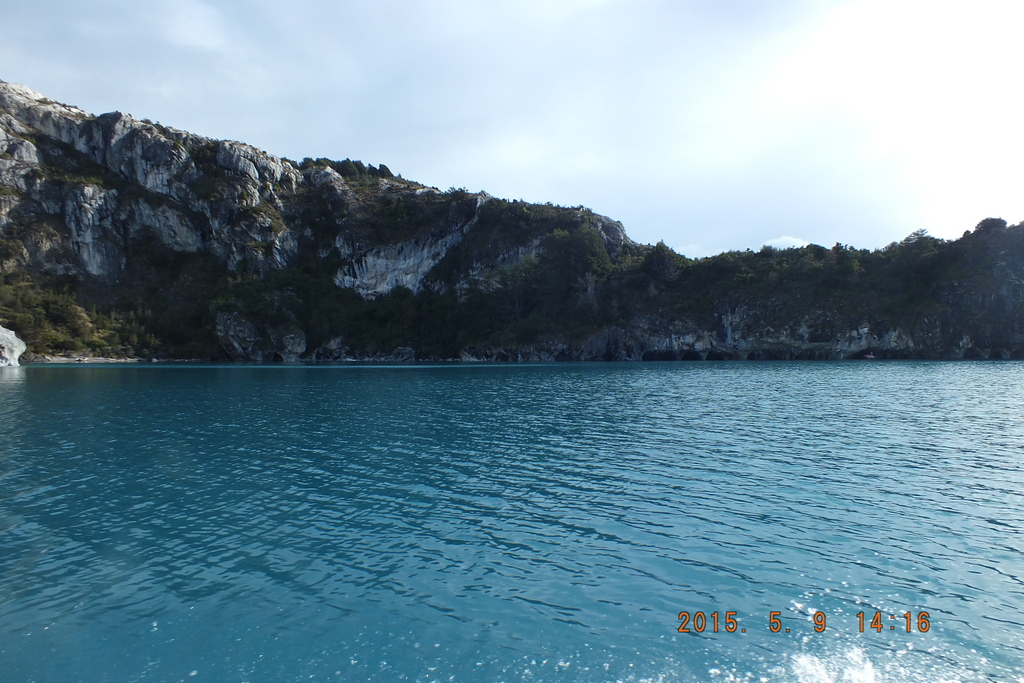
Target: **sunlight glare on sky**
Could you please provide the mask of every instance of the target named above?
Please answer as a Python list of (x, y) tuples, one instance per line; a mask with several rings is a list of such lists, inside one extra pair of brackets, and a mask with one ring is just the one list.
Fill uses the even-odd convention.
[(915, 201), (921, 226), (936, 236), (956, 237), (977, 218), (981, 206), (991, 213), (1020, 221), (1024, 199), (1024, 170), (1018, 160), (1024, 155), (1024, 129), (1019, 122), (1023, 98), (1018, 87), (1024, 62), (1018, 41), (1024, 24), (1024, 2), (990, 1), (973, 3), (935, 2), (889, 2), (875, 0), (846, 4), (835, 11), (808, 40), (779, 63), (765, 90), (767, 108), (778, 117), (793, 117), (820, 109), (855, 122), (867, 135), (864, 153), (873, 159), (890, 160), (898, 164)]

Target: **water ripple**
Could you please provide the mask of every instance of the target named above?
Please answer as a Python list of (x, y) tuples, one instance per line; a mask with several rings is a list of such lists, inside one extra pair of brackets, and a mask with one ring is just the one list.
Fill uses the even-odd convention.
[[(197, 670), (209, 680), (289, 680), (319, 675), (347, 680), (757, 680), (1007, 680), (1024, 675), (1023, 488), (1022, 364), (878, 362), (442, 367), (23, 368), (0, 373), (0, 419), (14, 426), (0, 437), (0, 659), (19, 679), (178, 680)], [(749, 633), (678, 633), (678, 612), (738, 612)], [(930, 632), (858, 632), (857, 613), (893, 615), (931, 613)], [(779, 611), (794, 633), (784, 637), (766, 629), (771, 611)], [(825, 635), (812, 631), (816, 609), (829, 617)]]

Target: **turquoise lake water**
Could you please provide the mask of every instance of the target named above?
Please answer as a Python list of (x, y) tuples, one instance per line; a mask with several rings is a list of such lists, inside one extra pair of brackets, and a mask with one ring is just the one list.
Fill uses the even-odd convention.
[(0, 681), (650, 681), (797, 682), (1024, 681), (1024, 363), (1022, 362), (686, 363), (396, 367), (33, 366), (0, 371)]

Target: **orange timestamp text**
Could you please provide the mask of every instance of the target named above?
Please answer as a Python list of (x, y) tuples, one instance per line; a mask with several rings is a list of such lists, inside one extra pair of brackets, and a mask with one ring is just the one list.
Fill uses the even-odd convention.
[[(751, 617), (744, 617), (742, 623), (737, 611), (714, 612), (706, 613), (702, 611), (691, 612), (683, 611), (678, 614), (679, 625), (676, 630), (680, 633), (747, 633), (745, 624), (750, 622)], [(861, 611), (856, 615), (858, 631), (862, 633), (872, 629), (879, 633), (884, 631), (927, 632), (931, 628), (929, 612), (925, 611), (885, 615), (879, 610), (872, 615)], [(783, 622), (783, 611), (770, 611), (766, 622), (761, 621), (761, 627), (766, 626), (771, 633), (790, 633), (791, 629)], [(828, 615), (822, 611), (815, 611), (811, 617), (810, 623), (814, 631), (820, 633), (825, 632), (828, 627)], [(795, 617), (787, 617), (788, 622), (795, 621)], [(805, 624), (807, 620), (801, 617), (799, 621)]]

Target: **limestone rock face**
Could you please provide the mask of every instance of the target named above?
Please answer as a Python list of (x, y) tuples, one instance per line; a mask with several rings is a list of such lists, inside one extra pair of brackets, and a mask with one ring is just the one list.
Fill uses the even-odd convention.
[(19, 358), (26, 350), (26, 344), (12, 331), (4, 327), (0, 326), (0, 366), (13, 367), (19, 366)]
[(216, 331), (223, 347), (232, 360), (255, 362), (298, 362), (307, 350), (307, 341), (304, 331), (292, 322), (278, 325), (259, 325), (237, 312), (217, 312), (216, 317)]
[(626, 246), (634, 243), (629, 239), (621, 222), (612, 220), (604, 216), (597, 215), (593, 223), (593, 227), (595, 227), (601, 235), (610, 256), (614, 258), (618, 256), (622, 249)]
[(415, 350), (410, 347), (398, 347), (392, 352), (388, 358), (388, 360), (393, 362), (408, 363), (415, 362)]
[(223, 347), (232, 360), (243, 361), (262, 361), (264, 352), (261, 343), (261, 337), (255, 325), (239, 313), (229, 312), (217, 312), (216, 317), (216, 331)]
[[(431, 271), (475, 226), (481, 207), (492, 198), (485, 193), (452, 195), (400, 179), (380, 176), (355, 183), (328, 165), (299, 166), (240, 142), (211, 140), (117, 112), (97, 116), (53, 101), (24, 86), (0, 81), (0, 235), (28, 224), (50, 228), (23, 239), (12, 264), (61, 276), (96, 279), (113, 286), (132, 265), (133, 245), (151, 238), (171, 253), (208, 253), (232, 270), (259, 275), (293, 266), (300, 252), (315, 250), (319, 259), (340, 261), (334, 276), (337, 286), (374, 299), (402, 286), (416, 292), (425, 287)], [(612, 253), (630, 242), (618, 222), (599, 216), (593, 222)], [(536, 250), (536, 239), (532, 245), (512, 244), (496, 258), (505, 267)], [(476, 273), (485, 271), (489, 264), (472, 263)], [(459, 285), (432, 282), (431, 287)]]
[(321, 362), (331, 362), (345, 360), (349, 358), (348, 354), (349, 348), (345, 346), (343, 338), (339, 337), (334, 337), (327, 340), (321, 344), (308, 356), (309, 360)]
[(447, 252), (452, 247), (460, 241), (468, 225), (458, 226), (449, 233), (437, 239), (416, 240), (373, 248), (355, 257), (353, 262), (338, 271), (334, 281), (340, 287), (353, 289), (365, 298), (374, 298), (388, 293), (396, 287), (406, 287), (415, 293), (419, 291), (424, 279), (429, 272)]
[(465, 349), (461, 355), (462, 361), (538, 362), (601, 361), (810, 360), (841, 360), (865, 358), (869, 353), (878, 358), (961, 359), (1001, 359), (1020, 358), (1024, 349), (1024, 336), (1004, 346), (976, 343), (967, 334), (951, 340), (946, 338), (935, 319), (925, 318), (914, 330), (864, 323), (856, 328), (833, 332), (823, 311), (808, 315), (795, 327), (778, 330), (760, 327), (755, 312), (741, 307), (721, 313), (721, 328), (707, 329), (688, 321), (648, 315), (634, 317), (626, 327), (606, 327), (582, 342), (571, 343), (556, 340), (510, 348), (490, 347)]
[(269, 334), (272, 344), (272, 354), (269, 361), (298, 362), (306, 350), (307, 342), (304, 331), (296, 324), (290, 323), (282, 325), (269, 327)]
[(116, 113), (93, 116), (77, 108), (56, 103), (21, 85), (0, 83), (0, 228), (35, 223), (54, 227), (53, 239), (38, 250), (27, 249), (18, 261), (43, 269), (56, 270), (52, 264), (60, 261), (60, 274), (95, 277), (112, 284), (128, 265), (131, 243), (149, 234), (172, 251), (189, 252), (207, 250), (233, 265), (244, 262), (256, 270), (287, 266), (298, 244), (279, 214), (284, 206), (278, 193), (296, 192), (304, 182), (302, 174), (291, 164), (242, 143), (216, 141)]

